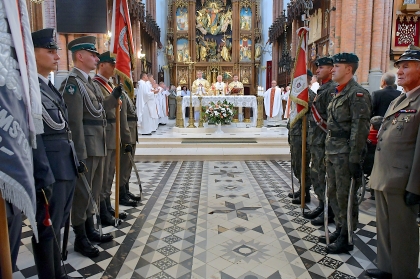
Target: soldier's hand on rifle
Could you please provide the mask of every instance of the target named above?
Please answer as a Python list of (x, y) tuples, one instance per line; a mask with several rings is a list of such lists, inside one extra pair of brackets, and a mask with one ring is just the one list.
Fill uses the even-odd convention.
[(84, 161), (80, 160), (79, 162), (79, 166), (77, 168), (78, 173), (82, 174), (83, 173), (84, 173), (88, 171), (87, 167)]
[(360, 178), (362, 175), (362, 171), (360, 163), (353, 163), (349, 162), (349, 169), (350, 173), (353, 178)]
[(124, 153), (132, 153), (132, 146), (130, 144), (126, 144), (124, 149)]
[(405, 204), (408, 206), (412, 206), (418, 204), (420, 204), (420, 195), (419, 195), (406, 191), (405, 194), (404, 199), (405, 197)]
[(117, 99), (119, 99), (121, 97), (122, 93), (122, 87), (123, 86), (119, 85), (118, 86), (114, 88), (111, 94)]
[(48, 204), (52, 196), (53, 187), (52, 183), (51, 185), (46, 186), (36, 191), (36, 196), (37, 202), (39, 202), (43, 204), (47, 204), (48, 201)]

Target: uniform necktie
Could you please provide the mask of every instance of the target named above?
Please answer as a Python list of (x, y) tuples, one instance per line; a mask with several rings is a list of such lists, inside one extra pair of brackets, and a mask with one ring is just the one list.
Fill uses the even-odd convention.
[(407, 96), (405, 92), (402, 97), (401, 95), (401, 97), (396, 103), (394, 106), (395, 109), (401, 102), (407, 98)]

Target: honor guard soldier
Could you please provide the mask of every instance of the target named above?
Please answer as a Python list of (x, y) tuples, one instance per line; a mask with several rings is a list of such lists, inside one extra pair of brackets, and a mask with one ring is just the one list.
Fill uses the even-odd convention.
[[(324, 225), (324, 215), (325, 183), (326, 168), (325, 167), (325, 140), (327, 133), (327, 108), (335, 93), (336, 83), (332, 81), (332, 76), (333, 60), (329, 57), (321, 57), (316, 62), (317, 69), (315, 74), (322, 84), (319, 88), (311, 107), (308, 121), (309, 125), (308, 130), (308, 141), (310, 145), (311, 161), (311, 181), (316, 195), (317, 195), (320, 205), (313, 210), (304, 213), (304, 217), (310, 219), (314, 219), (310, 222), (314, 225)], [(328, 217), (332, 223), (333, 220), (333, 214), (331, 208)]]
[[(62, 96), (48, 79), (49, 73), (55, 70), (60, 57), (57, 53), (58, 46), (55, 41), (55, 29), (49, 28), (31, 33), (34, 45), (42, 103), (42, 114), (44, 126), (44, 132), (37, 142), (38, 146), (34, 153), (34, 162), (37, 193), (37, 210), (36, 214), (39, 236), (38, 244), (32, 237), (33, 253), (39, 279), (64, 278), (71, 278), (66, 275), (61, 265), (60, 240), (60, 231), (63, 225), (69, 217), (77, 178), (77, 169), (79, 165), (73, 143), (69, 124), (67, 107)], [(46, 210), (44, 206), (48, 201), (49, 205), (49, 211), (52, 227), (46, 225), (44, 221), (46, 214)], [(52, 178), (43, 171), (39, 172), (40, 163), (43, 169), (48, 168), (52, 170)], [(40, 190), (47, 185), (51, 184), (50, 179), (56, 180), (51, 186)]]
[[(117, 96), (122, 94), (122, 90), (121, 86), (115, 87), (109, 79), (114, 75), (116, 59), (111, 57), (109, 51), (108, 51), (98, 56), (99, 60), (97, 67), (98, 72), (93, 79), (93, 82), (98, 85), (102, 93), (102, 97), (104, 101), (104, 107), (107, 119), (106, 134), (106, 139), (107, 153), (105, 161), (103, 176), (103, 180), (100, 201), (100, 213), (102, 225), (107, 226), (116, 226), (120, 224), (120, 220), (116, 221), (114, 217), (115, 212), (111, 205), (110, 197), (115, 171), (116, 141), (116, 108), (120, 109), (114, 106)], [(127, 217), (126, 213), (119, 214), (119, 219), (124, 219)], [(114, 211), (114, 215), (110, 213)]]
[[(327, 128), (328, 130), (325, 144), (326, 162), (326, 169), (328, 177), (328, 197), (335, 215), (336, 231), (329, 236), (330, 242), (326, 249), (328, 253), (334, 254), (347, 252), (353, 250), (353, 245), (348, 237), (356, 228), (358, 216), (358, 207), (354, 201), (350, 207), (352, 220), (347, 220), (349, 194), (351, 185), (355, 186), (360, 183), (362, 172), (361, 165), (363, 149), (364, 150), (369, 132), (371, 109), (371, 102), (370, 93), (356, 82), (353, 77), (358, 67), (358, 58), (355, 54), (349, 53), (340, 53), (333, 56), (334, 66), (332, 70), (332, 78), (337, 84), (335, 97), (329, 102), (328, 111)], [(352, 200), (356, 201), (356, 194)]]
[(368, 269), (365, 273), (373, 278), (417, 278), (418, 274), (419, 248), (419, 231), (416, 219), (419, 207), (420, 197), (420, 136), (419, 132), (420, 122), (420, 49), (414, 46), (410, 46), (393, 65), (397, 68), (397, 84), (404, 89), (402, 94), (391, 102), (384, 116), (383, 122), (378, 134), (378, 143), (376, 147), (374, 164), (370, 179), (370, 187), (375, 190), (377, 235), (377, 269)]
[(138, 120), (136, 112), (136, 107), (133, 100), (129, 97), (127, 93), (123, 91), (122, 100), (121, 116), (120, 120), (122, 149), (121, 148), (120, 187), (120, 204), (128, 206), (136, 206), (141, 199), (141, 196), (137, 196), (129, 191), (129, 182), (131, 175), (132, 167), (132, 160), (135, 154), (136, 144), (138, 137), (137, 122)]
[[(69, 122), (77, 155), (80, 165), (78, 169), (79, 177), (76, 186), (71, 216), (72, 223), (75, 234), (74, 250), (88, 257), (95, 257), (99, 255), (99, 250), (92, 245), (90, 241), (99, 242), (108, 242), (114, 238), (109, 234), (101, 234), (95, 229), (93, 217), (95, 209), (93, 202), (98, 202), (102, 186), (105, 158), (107, 150), (106, 143), (106, 118), (104, 108), (104, 102), (101, 90), (92, 80), (89, 75), (90, 71), (95, 70), (99, 60), (97, 51), (95, 46), (96, 38), (92, 36), (83, 36), (72, 41), (68, 44), (68, 48), (72, 53), (74, 67), (61, 85), (60, 89), (68, 106), (69, 116)], [(119, 95), (115, 98), (107, 100), (115, 107), (118, 103)]]

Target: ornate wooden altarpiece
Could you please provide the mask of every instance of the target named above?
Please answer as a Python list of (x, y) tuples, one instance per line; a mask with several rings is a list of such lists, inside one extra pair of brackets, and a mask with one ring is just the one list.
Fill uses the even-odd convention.
[[(190, 87), (196, 76), (197, 71), (203, 71), (203, 77), (211, 83), (215, 82), (218, 74), (222, 75), (224, 82), (230, 83), (234, 74), (239, 74), (239, 79), (244, 85), (246, 94), (256, 94), (256, 90), (258, 78), (258, 71), (261, 55), (261, 22), (259, 5), (256, 0), (173, 0), (169, 5), (166, 50), (171, 79), (171, 83), (178, 85), (186, 85)], [(190, 81), (189, 79), (188, 64), (183, 63), (190, 59), (196, 62), (193, 67)]]

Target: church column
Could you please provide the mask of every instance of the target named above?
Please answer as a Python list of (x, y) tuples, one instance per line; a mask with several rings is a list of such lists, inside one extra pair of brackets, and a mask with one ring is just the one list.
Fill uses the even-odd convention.
[(368, 81), (369, 81), (369, 88), (372, 90), (377, 90), (379, 87), (382, 74), (381, 67), (382, 53), (382, 49), (385, 45), (383, 44), (384, 26), (384, 15), (385, 9), (384, 0), (375, 0), (373, 8), (374, 13), (373, 16), (373, 22), (372, 43), (370, 56), (371, 64)]
[(340, 52), (341, 50), (341, 40), (342, 42), (341, 33), (342, 11), (342, 0), (336, 0), (336, 11), (334, 12), (335, 14), (335, 26), (334, 53), (336, 54)]
[(191, 58), (191, 61), (196, 61), (196, 50), (197, 52), (196, 43), (195, 20), (192, 19), (195, 19), (196, 9), (196, 2), (195, 0), (191, 0), (189, 1), (188, 14), (188, 18), (192, 20), (190, 20), (188, 25), (189, 33), (188, 38), (189, 36), (189, 46)]
[(370, 63), (370, 50), (371, 46), (372, 28), (373, 1), (364, 1), (364, 7), (360, 7), (359, 12), (363, 9), (365, 14), (362, 22), (364, 22), (363, 31), (361, 33), (363, 37), (363, 43), (362, 52), (358, 54), (361, 59), (359, 64), (358, 77), (358, 81), (363, 87), (368, 88), (368, 78)]
[(342, 32), (341, 35), (340, 52), (355, 52), (356, 28), (357, 27), (356, 22), (357, 11), (356, 0), (342, 0), (343, 7), (345, 7), (345, 11), (342, 15), (341, 28)]
[[(385, 7), (384, 24), (383, 29), (384, 27), (383, 45), (385, 46), (389, 46), (390, 45), (391, 35), (391, 30), (392, 20), (388, 20), (392, 18), (392, 11), (391, 2), (389, 1), (385, 1)], [(382, 50), (382, 59), (381, 68), (383, 73), (387, 72), (388, 70), (388, 64), (390, 48), (388, 47), (383, 47)]]
[[(275, 79), (279, 84), (278, 75), (278, 70), (279, 66), (278, 64), (280, 51), (279, 44), (278, 40), (274, 41), (276, 42), (271, 42), (273, 43), (272, 50), (272, 70), (271, 68), (272, 74), (272, 79)], [(269, 84), (266, 84), (266, 88), (268, 85)], [(268, 70), (269, 69), (265, 70), (268, 71)], [(263, 82), (264, 84), (264, 81)]]
[[(365, 40), (370, 40), (365, 37), (365, 32), (355, 32), (355, 34), (354, 53), (358, 56), (359, 60), (359, 65), (363, 64), (364, 63), (362, 55), (363, 47)], [(366, 11), (364, 10), (365, 4), (365, 2), (369, 2), (367, 1), (357, 1), (356, 4), (356, 23), (359, 22), (365, 22), (364, 18), (366, 15)], [(356, 73), (356, 80), (360, 83), (362, 79), (361, 75), (360, 74), (361, 72), (359, 68)], [(356, 29), (360, 29), (356, 26), (355, 27)], [(365, 29), (365, 27), (362, 28)]]

